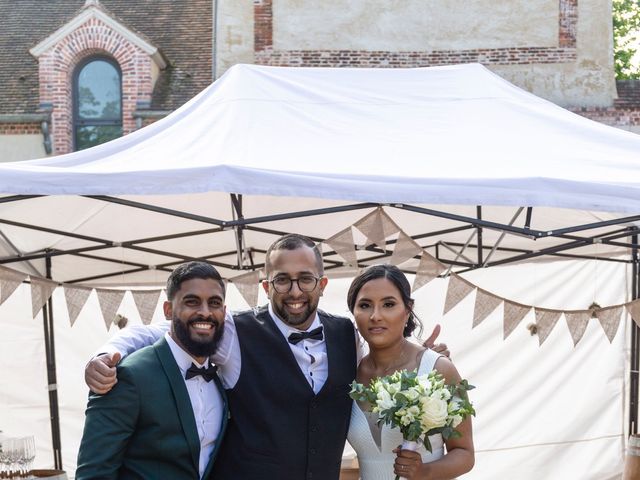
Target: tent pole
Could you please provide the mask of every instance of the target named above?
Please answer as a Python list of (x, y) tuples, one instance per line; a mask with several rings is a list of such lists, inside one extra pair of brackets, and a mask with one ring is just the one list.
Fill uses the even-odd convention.
[[(57, 390), (56, 367), (55, 354), (53, 315), (53, 301), (51, 296), (43, 307), (43, 321), (48, 384), (50, 415), (54, 463), (55, 470), (63, 470), (60, 430), (59, 409)], [(46, 277), (51, 280), (51, 256), (45, 257), (46, 271)]]
[[(477, 266), (480, 267), (484, 264), (483, 256), (483, 230), (481, 226), (477, 227)], [(482, 220), (482, 206), (478, 205), (476, 208), (477, 216), (478, 220)]]
[[(244, 244), (243, 231), (244, 225), (239, 224), (234, 226), (236, 236), (237, 266), (239, 270), (242, 270), (244, 263)], [(232, 194), (231, 195), (233, 219), (241, 221), (244, 220), (242, 204), (243, 198), (242, 194)]]
[[(639, 390), (640, 348), (640, 328), (636, 322), (632, 320), (631, 325), (630, 372), (629, 427), (629, 434), (636, 434), (638, 431), (638, 413), (639, 407), (638, 400)], [(640, 298), (640, 274), (638, 252), (638, 235), (634, 234), (632, 238), (632, 300)]]

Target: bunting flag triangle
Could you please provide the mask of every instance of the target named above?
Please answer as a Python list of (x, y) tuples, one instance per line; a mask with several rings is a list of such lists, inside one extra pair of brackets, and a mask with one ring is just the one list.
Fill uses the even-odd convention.
[(503, 339), (506, 339), (514, 330), (517, 326), (528, 313), (532, 307), (516, 303), (508, 300), (504, 300), (504, 314), (503, 335)]
[(478, 287), (476, 295), (473, 319), (472, 328), (474, 328), (487, 318), (500, 304), (503, 299), (479, 288)]
[(250, 307), (254, 307), (258, 304), (259, 284), (261, 272), (258, 270), (256, 271), (252, 271), (238, 276), (231, 279), (230, 280), (236, 287), (244, 299)]
[(35, 318), (44, 305), (51, 296), (58, 284), (52, 280), (36, 277), (30, 277), (31, 286), (32, 308), (32, 312), (33, 318)]
[(324, 242), (339, 255), (345, 260), (347, 264), (353, 267), (357, 267), (357, 255), (351, 226), (350, 226), (327, 239)]
[(96, 289), (98, 300), (107, 330), (109, 330), (116, 316), (116, 315), (126, 291), (122, 290)]
[(596, 311), (596, 315), (608, 339), (611, 343), (616, 335), (620, 322), (622, 311), (622, 306), (615, 306), (613, 307), (603, 308)]
[(636, 323), (640, 326), (640, 299), (638, 299), (626, 304), (626, 309), (629, 314)]
[(418, 255), (422, 252), (422, 247), (410, 237), (401, 230), (398, 237), (391, 256), (387, 261), (392, 265), (398, 265)]
[(70, 326), (73, 326), (79, 314), (86, 303), (91, 293), (92, 289), (90, 288), (67, 285), (63, 285), (64, 292), (70, 321)]
[(163, 290), (157, 289), (159, 290), (132, 290), (131, 292), (136, 306), (143, 324), (148, 326), (151, 322), (157, 306), (160, 295)]
[(380, 206), (377, 209), (356, 222), (354, 225), (359, 230), (368, 238), (365, 247), (374, 244), (386, 252), (386, 238), (401, 231), (397, 225), (384, 211)]
[(446, 267), (435, 258), (427, 252), (423, 252), (421, 257), (412, 288), (412, 292), (414, 292), (431, 281), (439, 276), (442, 272), (446, 271)]
[(562, 311), (534, 308), (537, 328), (537, 333), (539, 341), (539, 345), (541, 346), (547, 338), (557, 323), (562, 313)]
[(443, 314), (447, 313), (455, 306), (470, 294), (476, 287), (456, 274), (451, 274), (448, 285)]
[(574, 348), (583, 336), (591, 317), (591, 310), (584, 310), (582, 311), (576, 311), (564, 312), (567, 325), (574, 343)]
[(2, 305), (28, 276), (27, 274), (0, 266), (0, 305)]

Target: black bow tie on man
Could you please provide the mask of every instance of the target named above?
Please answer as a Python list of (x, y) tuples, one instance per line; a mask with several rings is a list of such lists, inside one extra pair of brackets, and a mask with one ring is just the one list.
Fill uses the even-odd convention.
[(321, 340), (323, 339), (323, 327), (321, 326), (313, 330), (302, 332), (294, 332), (289, 335), (288, 340), (291, 344), (295, 345), (304, 339)]
[(210, 363), (208, 367), (199, 367), (192, 363), (192, 364), (186, 372), (185, 378), (188, 380), (199, 375), (203, 377), (204, 380), (208, 382), (214, 379), (218, 367)]

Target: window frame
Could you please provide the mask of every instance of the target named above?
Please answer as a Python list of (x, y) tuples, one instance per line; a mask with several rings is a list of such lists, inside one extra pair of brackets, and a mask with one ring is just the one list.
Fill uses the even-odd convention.
[[(77, 131), (79, 127), (88, 126), (118, 126), (123, 130), (123, 94), (122, 71), (117, 61), (106, 55), (99, 55), (90, 55), (77, 64), (73, 72), (72, 87), (72, 141), (73, 151), (78, 151), (77, 138)], [(81, 120), (79, 112), (79, 75), (86, 66), (95, 61), (103, 61), (110, 64), (116, 71), (119, 79), (120, 89), (120, 94), (119, 98), (120, 106), (120, 117), (116, 120), (91, 119)]]

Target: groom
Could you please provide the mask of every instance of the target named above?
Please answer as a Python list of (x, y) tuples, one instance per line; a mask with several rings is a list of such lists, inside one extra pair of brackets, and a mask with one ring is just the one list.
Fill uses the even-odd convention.
[(163, 306), (166, 318), (171, 320), (171, 330), (153, 345), (132, 354), (118, 366), (118, 383), (107, 396), (91, 394), (87, 408), (84, 432), (78, 456), (77, 480), (100, 479), (116, 479), (165, 478), (175, 480), (208, 479), (226, 427), (228, 415), (225, 392), (208, 358), (215, 352), (223, 331), (225, 315), (225, 286), (216, 269), (205, 262), (190, 262), (179, 266), (170, 275), (167, 282), (167, 301)]
[[(267, 279), (262, 283), (270, 301), (268, 306), (227, 317), (225, 334), (219, 349), (213, 358), (218, 365), (229, 397), (231, 416), (226, 436), (215, 464), (213, 476), (217, 480), (255, 480), (306, 479), (337, 480), (351, 412), (351, 402), (348, 393), (356, 372), (357, 355), (355, 330), (350, 320), (326, 314), (316, 308), (328, 280), (324, 276), (322, 256), (315, 244), (304, 236), (292, 234), (279, 238), (267, 251), (265, 265)], [(88, 385), (95, 391), (107, 392), (114, 380), (113, 362), (109, 354), (92, 359), (87, 367), (86, 376)], [(157, 326), (124, 329), (111, 343), (110, 350), (127, 353), (150, 341), (162, 331)]]

